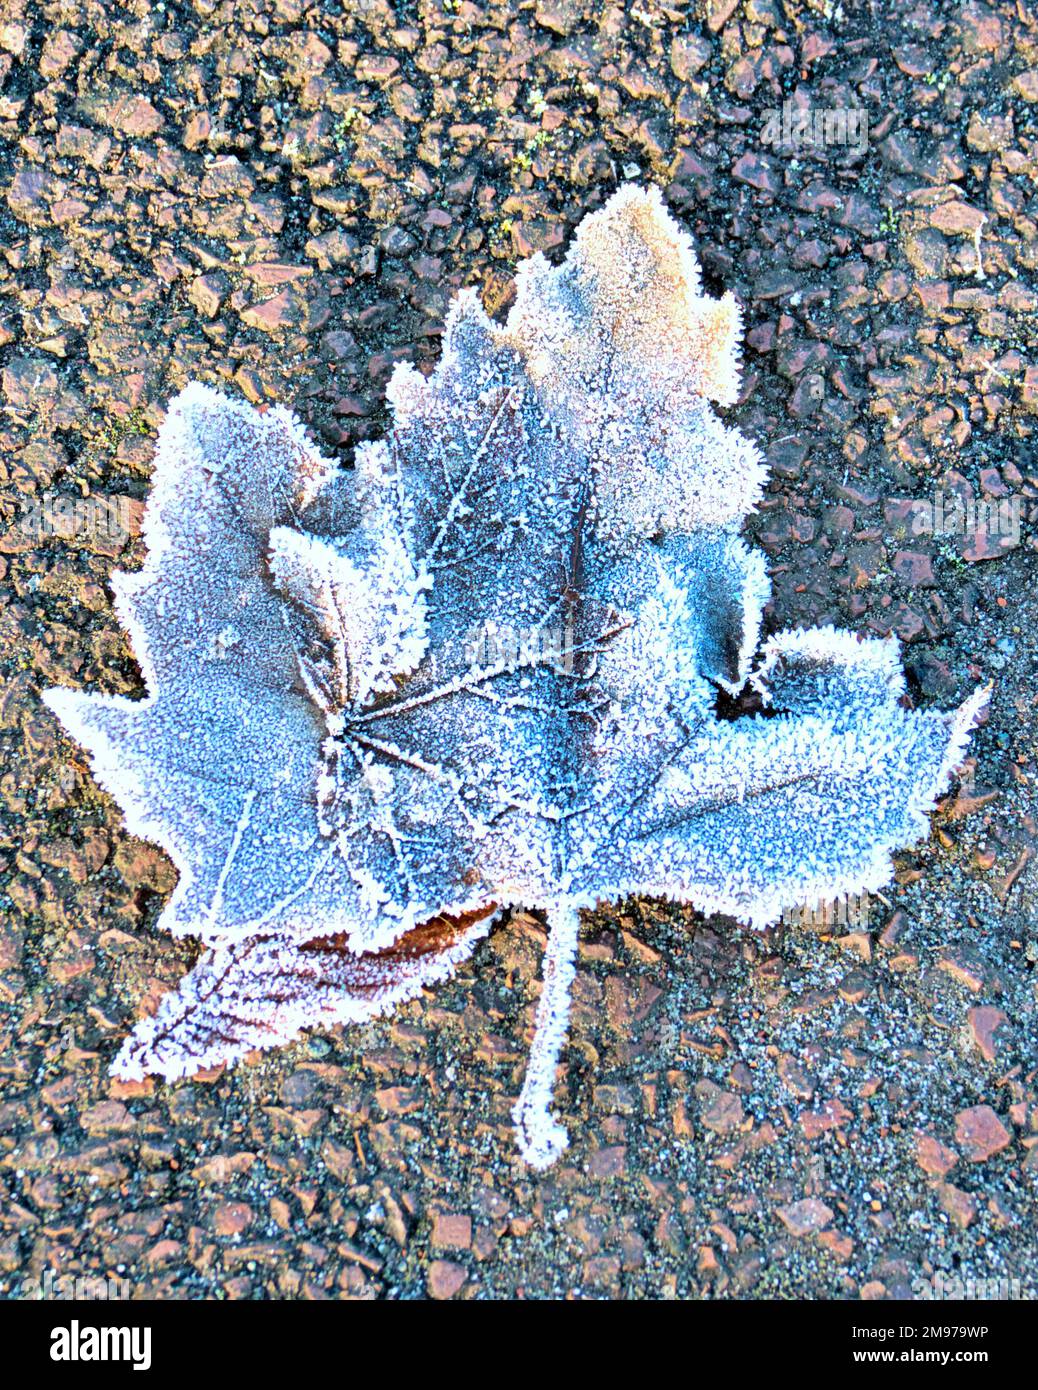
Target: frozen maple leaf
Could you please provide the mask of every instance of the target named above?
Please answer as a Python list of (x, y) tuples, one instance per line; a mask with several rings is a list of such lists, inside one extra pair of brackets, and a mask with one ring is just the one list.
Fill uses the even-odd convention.
[[(565, 1032), (580, 910), (634, 894), (668, 897), (764, 926), (789, 906), (877, 888), (890, 876), (890, 851), (926, 834), (927, 814), (961, 756), (984, 693), (952, 713), (907, 710), (896, 644), (816, 629), (772, 636), (753, 670), (768, 583), (763, 562), (737, 534), (765, 482), (758, 451), (711, 409), (737, 398), (740, 315), (733, 297), (704, 297), (693, 248), (654, 192), (625, 187), (582, 223), (560, 268), (536, 255), (519, 268), (516, 303), (503, 327), (488, 320), (473, 291), (457, 296), (446, 323), (442, 360), (430, 378), (402, 365), (389, 383), (395, 425), (387, 441), (362, 447), (352, 472), (323, 459), (284, 409), (257, 411), (193, 384), (172, 403), (160, 436), (144, 531), (150, 553), (141, 572), (115, 576), (115, 598), (150, 691), (143, 702), (57, 690), (46, 697), (122, 807), (130, 830), (165, 847), (180, 873), (161, 925), (200, 938), (208, 949), (190, 976), (124, 1044), (115, 1073), (175, 1077), (289, 1039), (305, 1026), (363, 1021), (453, 970), (503, 909), (516, 904), (545, 911), (550, 929), (531, 1061), (514, 1113), (523, 1154), (536, 1166), (552, 1162), (567, 1140), (549, 1111), (555, 1068)], [(732, 721), (716, 717), (717, 687), (736, 693), (750, 680), (771, 711)]]

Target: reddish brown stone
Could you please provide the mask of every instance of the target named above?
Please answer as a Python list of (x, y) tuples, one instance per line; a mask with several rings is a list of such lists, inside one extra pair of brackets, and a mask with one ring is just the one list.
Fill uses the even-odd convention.
[(914, 587), (932, 587), (935, 582), (930, 556), (924, 552), (903, 550), (896, 553), (891, 564), (892, 569), (904, 583)]
[(434, 1214), (431, 1238), (431, 1246), (436, 1249), (450, 1248), (457, 1249), (467, 1249), (472, 1243), (472, 1224), (471, 1217), (465, 1214), (439, 1212)]
[(192, 283), (188, 292), (191, 301), (203, 316), (211, 319), (216, 315), (227, 292), (227, 278), (219, 273), (214, 273), (196, 278)]
[(813, 1198), (807, 1198), (793, 1204), (778, 1209), (777, 1214), (792, 1235), (800, 1237), (816, 1233), (825, 1227), (833, 1220), (834, 1212), (822, 1202)]
[(467, 1280), (467, 1271), (463, 1266), (450, 1261), (437, 1259), (431, 1262), (428, 1268), (427, 1281), (428, 1294), (432, 1299), (440, 1301), (452, 1299), (461, 1289)]
[(854, 1116), (838, 1098), (826, 1101), (814, 1111), (802, 1111), (800, 1115), (800, 1124), (806, 1138), (812, 1140), (829, 1131), (844, 1127)]
[(939, 1200), (942, 1207), (957, 1227), (964, 1230), (973, 1222), (977, 1214), (977, 1202), (971, 1194), (952, 1184), (942, 1183), (938, 1189)]
[(853, 1255), (856, 1245), (850, 1236), (836, 1230), (821, 1230), (816, 1237), (818, 1245), (830, 1252), (835, 1259), (841, 1263), (848, 1263)]
[(737, 1093), (723, 1090), (714, 1083), (704, 1079), (696, 1085), (696, 1094), (701, 1102), (700, 1119), (704, 1127), (718, 1134), (728, 1134), (739, 1129), (745, 1119), (745, 1114), (742, 1101)]
[(147, 138), (157, 133), (164, 125), (163, 118), (148, 99), (139, 95), (127, 95), (116, 102), (107, 112), (107, 123), (117, 134), (137, 139)]
[(595, 1178), (609, 1178), (622, 1176), (625, 1170), (626, 1158), (626, 1146), (620, 1145), (615, 1145), (598, 1149), (591, 1154), (589, 1161), (589, 1170)]
[(998, 1049), (998, 1042), (995, 1036), (999, 1029), (1004, 1028), (1008, 1021), (1006, 1015), (1002, 1010), (989, 1006), (981, 1006), (969, 1010), (968, 1017), (971, 1034), (974, 1042), (983, 1057), (990, 1062), (995, 1061)]
[(948, 951), (938, 963), (938, 969), (946, 973), (975, 994), (984, 988), (987, 982), (987, 975), (983, 967), (964, 951), (959, 952)]
[(251, 1208), (245, 1203), (237, 1201), (219, 1203), (213, 1214), (213, 1227), (217, 1235), (228, 1236), (241, 1235), (253, 1221), (254, 1215)]
[(281, 332), (295, 324), (298, 318), (298, 302), (291, 289), (286, 289), (279, 294), (243, 310), (241, 316), (243, 322), (250, 326), (271, 334)]
[(992, 1108), (987, 1105), (978, 1105), (960, 1111), (955, 1117), (955, 1132), (956, 1142), (968, 1160), (981, 1163), (1010, 1145), (1013, 1139)]
[(770, 160), (760, 155), (748, 153), (737, 161), (732, 170), (732, 176), (738, 181), (764, 192), (773, 193), (777, 192), (781, 185), (781, 181)]
[(958, 1162), (958, 1155), (934, 1136), (929, 1134), (921, 1133), (916, 1136), (915, 1153), (916, 1163), (929, 1175), (944, 1178)]

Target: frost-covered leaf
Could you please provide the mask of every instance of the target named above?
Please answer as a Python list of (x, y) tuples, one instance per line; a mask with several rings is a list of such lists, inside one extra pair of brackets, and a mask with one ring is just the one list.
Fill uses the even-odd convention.
[(456, 918), (440, 917), (411, 930), (380, 952), (355, 955), (342, 933), (297, 944), (277, 936), (255, 935), (208, 951), (176, 991), (164, 996), (154, 1017), (144, 1020), (125, 1042), (111, 1071), (121, 1079), (141, 1079), (151, 1071), (173, 1080), (207, 1066), (233, 1061), (251, 1051), (290, 1041), (303, 1027), (364, 1022), (417, 995), (422, 988), (450, 975), (488, 931), (496, 913), (493, 909)]
[[(448, 972), (478, 938), (491, 904), (545, 909), (551, 928), (533, 1057), (514, 1115), (525, 1156), (548, 1164), (566, 1140), (547, 1108), (565, 1021), (580, 909), (635, 893), (673, 898), (765, 926), (790, 905), (876, 888), (890, 876), (890, 852), (927, 832), (926, 816), (960, 758), (984, 694), (952, 714), (906, 709), (897, 645), (818, 629), (773, 636), (753, 669), (768, 586), (764, 562), (738, 535), (765, 482), (758, 450), (711, 409), (737, 398), (740, 315), (733, 297), (704, 297), (693, 249), (653, 192), (626, 187), (583, 223), (561, 268), (536, 255), (519, 269), (516, 303), (505, 325), (491, 323), (471, 290), (457, 296), (446, 324), (442, 360), (431, 378), (399, 366), (388, 387), (395, 427), (386, 442), (362, 447), (352, 472), (321, 458), (284, 410), (258, 412), (195, 384), (174, 400), (161, 434), (144, 531), (150, 554), (140, 574), (118, 576), (115, 598), (149, 686), (144, 702), (53, 690), (47, 698), (125, 811), (129, 829), (166, 847), (181, 873), (161, 925), (200, 937), (210, 950), (183, 985), (124, 1047), (118, 1069), (175, 1076), (289, 1037), (306, 1025), (360, 1020)], [(771, 715), (718, 720), (717, 687), (737, 693), (751, 679)]]

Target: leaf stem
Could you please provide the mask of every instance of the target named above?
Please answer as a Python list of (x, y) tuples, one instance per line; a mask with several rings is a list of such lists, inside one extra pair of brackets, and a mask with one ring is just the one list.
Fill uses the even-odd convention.
[(548, 911), (548, 939), (542, 963), (543, 987), (536, 1014), (535, 1030), (522, 1090), (512, 1113), (521, 1152), (526, 1162), (538, 1170), (552, 1165), (568, 1145), (568, 1133), (557, 1121), (550, 1108), (558, 1059), (568, 1028), (579, 928), (579, 911), (568, 899), (559, 899)]

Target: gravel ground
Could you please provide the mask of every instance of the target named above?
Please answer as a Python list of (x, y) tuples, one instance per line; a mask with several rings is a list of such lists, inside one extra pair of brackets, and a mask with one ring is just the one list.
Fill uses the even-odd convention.
[[(980, 1289), (1038, 1296), (1038, 873), (1035, 868), (1038, 699), (1038, 360), (1035, 356), (1038, 244), (1038, 22), (1025, 4), (760, 0), (589, 5), (580, 0), (133, 3), (6, 0), (0, 11), (0, 714), (0, 1293), (36, 1297), (45, 1273), (124, 1278), (133, 1297), (545, 1297), (899, 1298), (929, 1295), (939, 1278), (993, 1281)], [(774, 480), (748, 531), (772, 561), (770, 628), (820, 622), (903, 638), (913, 700), (947, 706), (991, 680), (994, 702), (962, 781), (863, 922), (789, 925), (758, 937), (730, 920), (633, 900), (587, 920), (561, 1098), (573, 1144), (557, 1169), (537, 1177), (517, 1161), (509, 1122), (539, 986), (540, 924), (522, 916), (494, 934), (455, 981), (367, 1031), (312, 1037), (252, 1065), (173, 1086), (112, 1084), (106, 1070), (125, 1031), (189, 966), (193, 952), (153, 929), (175, 872), (158, 850), (132, 838), (38, 698), (50, 683), (141, 695), (140, 674), (110, 607), (108, 574), (142, 559), (138, 530), (156, 428), (169, 395), (195, 376), (257, 401), (293, 402), (324, 447), (349, 464), (355, 443), (385, 430), (384, 384), (395, 361), (435, 362), (446, 303), (461, 284), (478, 286), (491, 313), (508, 309), (516, 261), (538, 248), (557, 259), (580, 217), (627, 177), (655, 181), (698, 242), (710, 291), (735, 290), (749, 326), (745, 395), (729, 416), (769, 454)], [(1018, 507), (1019, 537), (910, 535), (905, 502), (961, 492)], [(868, 139), (814, 149), (766, 142), (769, 114), (862, 106)], [(104, 502), (130, 529), (83, 525), (42, 542), (20, 524), (33, 506), (79, 497)]]

